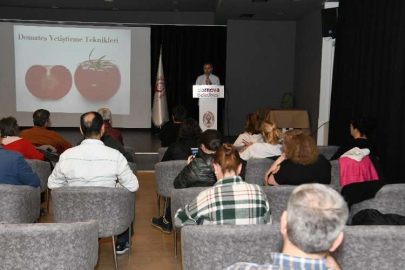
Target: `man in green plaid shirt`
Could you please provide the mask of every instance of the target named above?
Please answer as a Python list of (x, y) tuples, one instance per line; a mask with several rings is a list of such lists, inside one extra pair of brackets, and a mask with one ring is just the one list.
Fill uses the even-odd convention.
[(239, 225), (262, 224), (271, 224), (271, 216), (270, 207), (266, 195), (260, 186), (244, 182), (240, 176), (231, 176), (218, 181), (213, 187), (202, 192), (188, 205), (178, 210), (175, 216), (175, 227), (181, 227), (187, 225), (205, 225), (209, 224), (222, 225)]

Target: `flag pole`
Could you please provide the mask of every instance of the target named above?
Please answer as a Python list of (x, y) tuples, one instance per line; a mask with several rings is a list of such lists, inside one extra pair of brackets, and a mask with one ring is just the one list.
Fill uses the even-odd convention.
[(152, 121), (155, 127), (161, 128), (162, 125), (169, 121), (167, 101), (165, 83), (164, 79), (162, 59), (162, 44), (160, 47), (160, 52), (158, 68), (156, 79), (155, 88), (154, 98), (152, 112)]

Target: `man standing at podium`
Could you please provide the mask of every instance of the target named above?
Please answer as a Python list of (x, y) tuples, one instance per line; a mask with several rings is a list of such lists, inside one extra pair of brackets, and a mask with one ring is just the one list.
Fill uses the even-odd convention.
[(220, 85), (220, 81), (218, 77), (212, 74), (213, 68), (212, 64), (210, 63), (206, 63), (203, 65), (204, 73), (204, 74), (198, 77), (196, 81), (196, 85)]

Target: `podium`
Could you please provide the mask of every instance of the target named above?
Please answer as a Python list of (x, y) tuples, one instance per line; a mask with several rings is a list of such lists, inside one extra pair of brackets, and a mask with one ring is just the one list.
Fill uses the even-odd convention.
[(217, 98), (224, 98), (224, 85), (193, 85), (193, 98), (199, 98), (199, 122), (200, 128), (204, 131), (207, 129), (217, 129), (218, 118), (217, 105)]

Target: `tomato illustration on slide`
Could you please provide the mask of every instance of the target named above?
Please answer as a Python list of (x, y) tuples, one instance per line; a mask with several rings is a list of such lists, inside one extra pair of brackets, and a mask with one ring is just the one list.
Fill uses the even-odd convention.
[(105, 55), (97, 59), (91, 59), (91, 56), (94, 50), (90, 51), (89, 60), (80, 63), (75, 72), (74, 77), (76, 87), (81, 94), (83, 96), (88, 99), (96, 101), (104, 101), (109, 99), (116, 94), (120, 87), (121, 83), (121, 75), (117, 65), (113, 64), (111, 60), (104, 60)]
[(50, 66), (48, 65), (33, 65), (26, 71), (25, 81), (27, 88), (32, 94), (38, 98), (55, 100), (63, 97), (70, 91), (72, 84), (72, 76), (69, 70), (65, 67), (61, 65)]

